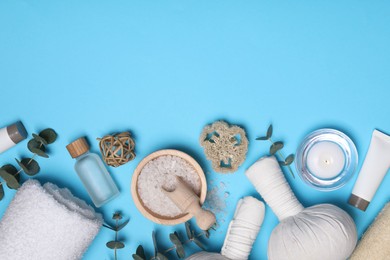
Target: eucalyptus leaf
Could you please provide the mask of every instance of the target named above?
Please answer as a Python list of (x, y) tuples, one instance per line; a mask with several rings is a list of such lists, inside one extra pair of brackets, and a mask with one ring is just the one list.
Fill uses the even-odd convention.
[(197, 245), (197, 246), (203, 250), (206, 250), (205, 246), (201, 243), (199, 239), (195, 237), (195, 239), (194, 237), (192, 241)]
[(16, 161), (23, 170), (27, 175), (32, 176), (36, 175), (40, 170), (39, 164), (34, 159), (30, 158), (24, 158), (20, 161), (17, 159), (15, 159)]
[(106, 246), (111, 249), (115, 249), (116, 241), (110, 241), (106, 243)]
[[(7, 164), (3, 166), (0, 168), (6, 171), (14, 176), (19, 183), (20, 181), (20, 174), (18, 174), (18, 170), (11, 164)], [(8, 188), (13, 189), (15, 188), (12, 187), (7, 183)]]
[(41, 144), (46, 145), (48, 144), (46, 140), (40, 136), (33, 133), (32, 135), (35, 140), (39, 143), (43, 143)]
[(2, 168), (0, 170), (0, 177), (6, 182), (8, 187), (12, 189), (18, 189), (20, 186), (18, 179), (11, 173)]
[(161, 253), (157, 252), (156, 257), (157, 260), (169, 260), (166, 256)]
[(106, 246), (111, 249), (121, 249), (125, 247), (124, 243), (120, 241), (110, 241), (106, 243)]
[(122, 216), (120, 212), (115, 212), (113, 215), (112, 219), (117, 220), (121, 220), (122, 218)]
[(188, 239), (192, 239), (193, 238), (193, 234), (192, 234), (189, 222), (185, 222), (186, 233), (188, 238)]
[(136, 250), (136, 255), (137, 255), (141, 258), (146, 260), (146, 257), (144, 249), (142, 245), (139, 245)]
[(284, 162), (286, 166), (292, 164), (295, 158), (294, 154), (290, 154), (285, 160), (285, 162)]
[(133, 260), (146, 260), (146, 259), (136, 254), (132, 254)]
[(177, 255), (180, 259), (185, 258), (185, 251), (183, 245), (179, 245), (181, 246), (176, 246), (176, 251)]
[(270, 148), (270, 155), (274, 155), (275, 154), (284, 147), (284, 146), (283, 142), (278, 141), (278, 142), (273, 143)]
[(48, 144), (50, 144), (56, 141), (58, 135), (57, 134), (53, 129), (49, 128), (48, 128), (46, 129), (45, 129), (39, 133), (39, 136), (43, 138), (47, 143)]
[(152, 233), (152, 237), (154, 248), (154, 256), (157, 257), (158, 253), (158, 249), (157, 245), (156, 234), (154, 230)]
[(175, 246), (176, 248), (176, 252), (179, 258), (183, 258), (185, 257), (185, 253), (183, 245), (181, 241), (177, 232), (175, 230), (175, 232), (170, 234), (169, 237), (171, 241)]
[(266, 136), (262, 136), (264, 137), (259, 137), (255, 139), (257, 140), (266, 140), (270, 139)]
[(109, 225), (105, 223), (104, 222), (102, 226), (112, 230), (115, 231), (116, 231), (115, 228), (114, 228)]
[(267, 139), (270, 139), (272, 136), (273, 132), (273, 128), (272, 123), (268, 128), (267, 130), (267, 134), (266, 135)]
[(7, 164), (1, 167), (1, 169), (3, 169), (10, 173), (14, 175), (18, 172), (17, 168), (15, 167), (11, 164)]
[(37, 155), (42, 157), (46, 158), (50, 157), (46, 154), (46, 147), (41, 143), (40, 143), (35, 139), (31, 139), (28, 143), (28, 148), (32, 153), (37, 154)]
[(177, 232), (173, 232), (175, 233), (171, 233), (169, 236), (169, 237), (171, 241), (175, 246), (180, 245), (182, 245), (182, 243), (179, 238)]
[(124, 222), (117, 227), (116, 226), (116, 231), (120, 231), (122, 229), (128, 224), (130, 220), (128, 218), (128, 220)]
[(0, 202), (4, 197), (4, 191), (3, 184), (4, 183), (0, 182)]
[(117, 249), (121, 249), (125, 247), (125, 244), (123, 242), (119, 241), (116, 242), (116, 247)]

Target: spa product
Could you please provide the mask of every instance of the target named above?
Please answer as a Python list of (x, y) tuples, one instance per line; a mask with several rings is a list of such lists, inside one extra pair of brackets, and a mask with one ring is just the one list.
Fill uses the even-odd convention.
[(69, 190), (59, 188), (55, 185), (50, 183), (41, 186), (39, 182), (35, 180), (28, 180), (19, 188), (0, 222), (0, 259), (5, 260), (9, 259), (28, 260), (57, 259), (81, 259), (83, 255), (99, 231), (103, 223), (102, 215), (95, 213), (93, 208), (89, 206), (83, 201), (73, 196)]
[(15, 123), (6, 127), (0, 129), (0, 153), (2, 153), (7, 150), (14, 146), (18, 143), (27, 138), (27, 132), (22, 122), (19, 121)]
[(246, 175), (267, 203), (272, 209), (280, 221), (279, 225), (274, 229), (271, 235), (268, 246), (268, 256), (270, 260), (289, 259), (312, 260), (310, 259), (323, 260), (333, 259), (336, 260), (343, 260), (348, 258), (355, 248), (357, 240), (357, 233), (355, 224), (351, 217), (343, 210), (331, 204), (321, 204), (306, 208), (302, 206), (294, 195), (285, 178), (275, 157), (263, 157), (256, 162), (246, 171)]
[(353, 175), (357, 166), (358, 160), (357, 150), (351, 139), (342, 132), (332, 129), (319, 129), (307, 135), (297, 150), (296, 166), (299, 176), (310, 186), (323, 191), (329, 191), (338, 189), (344, 185)]
[(252, 197), (249, 196), (242, 199), (241, 198), (237, 204), (235, 213), (232, 220), (229, 225), (224, 243), (221, 252), (222, 255), (230, 259), (237, 260), (247, 260), (252, 249), (253, 244), (257, 237), (264, 219), (265, 209), (264, 203)]
[(75, 169), (86, 189), (96, 207), (100, 207), (104, 204), (113, 199), (119, 195), (119, 191), (117, 187), (109, 173), (105, 167), (102, 161), (98, 155), (93, 153), (89, 153), (89, 146), (85, 138), (81, 137), (70, 144), (66, 147), (72, 158), (76, 158)]
[(221, 252), (221, 254), (206, 252), (205, 251), (199, 252), (186, 259), (195, 260), (246, 260), (248, 259), (254, 242), (258, 234), (264, 218), (265, 208), (264, 203), (252, 197), (248, 196), (238, 201), (233, 218), (229, 225)]
[(218, 121), (204, 127), (199, 140), (201, 145), (204, 149), (205, 154), (208, 160), (212, 161), (212, 166), (215, 171), (221, 173), (231, 173), (237, 171), (238, 167), (245, 161), (246, 155), (248, 148), (248, 141), (245, 130), (240, 127), (235, 125), (231, 126), (227, 123), (223, 121)]
[(177, 182), (176, 177), (181, 177), (184, 182), (193, 190), (196, 195), (200, 194), (201, 185), (200, 178), (194, 167), (184, 160), (184, 159), (177, 156), (164, 155), (158, 157), (147, 163), (142, 169), (138, 177), (137, 184), (139, 197), (146, 207), (153, 212), (165, 217), (174, 217), (183, 214), (183, 212), (166, 195), (161, 188), (171, 191), (175, 189)]
[(219, 253), (215, 253), (203, 251), (201, 251), (192, 255), (185, 259), (188, 260), (232, 260), (234, 259), (230, 259), (224, 256)]
[(196, 222), (199, 227), (203, 230), (208, 230), (216, 223), (216, 219), (214, 214), (207, 210), (202, 209), (199, 201), (199, 197), (193, 192), (192, 188), (187, 185), (181, 178), (176, 176), (176, 188), (172, 191), (168, 191), (162, 186), (163, 191), (168, 198), (180, 209), (182, 213), (190, 213), (196, 218)]
[(390, 259), (390, 205), (389, 201), (381, 212), (377, 217), (374, 222), (368, 229), (363, 236), (359, 242), (358, 245), (349, 260), (359, 260), (376, 259), (380, 260), (385, 259)]
[(360, 210), (365, 211), (380, 185), (383, 179), (390, 167), (390, 136), (387, 135), (377, 130), (374, 130), (368, 151), (362, 167), (359, 174), (358, 178), (352, 191), (352, 193), (349, 199), (349, 204), (360, 209)]

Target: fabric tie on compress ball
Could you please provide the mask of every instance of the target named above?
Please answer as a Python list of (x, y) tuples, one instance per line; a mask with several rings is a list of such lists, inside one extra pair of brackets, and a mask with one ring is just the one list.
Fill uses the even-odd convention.
[(103, 223), (102, 215), (95, 213), (93, 208), (89, 206), (83, 201), (73, 196), (69, 190), (58, 188), (55, 184), (47, 183), (42, 187), (38, 181), (34, 180), (30, 180), (25, 182), (17, 192), (6, 211), (0, 222), (0, 259), (5, 260), (40, 260), (45, 259), (66, 260), (81, 259), (90, 244), (99, 231)]

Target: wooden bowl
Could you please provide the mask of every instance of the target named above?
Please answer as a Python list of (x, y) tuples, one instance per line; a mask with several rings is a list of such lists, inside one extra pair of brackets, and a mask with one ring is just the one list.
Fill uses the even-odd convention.
[(200, 195), (200, 200), (201, 206), (204, 202), (206, 197), (207, 189), (207, 184), (205, 176), (203, 171), (199, 164), (195, 161), (192, 157), (185, 153), (177, 150), (169, 149), (165, 149), (154, 152), (143, 159), (138, 165), (135, 170), (132, 178), (131, 189), (132, 196), (135, 204), (138, 209), (145, 217), (154, 222), (158, 224), (169, 225), (174, 225), (186, 222), (194, 216), (188, 213), (183, 214), (173, 217), (169, 217), (160, 215), (152, 211), (145, 206), (140, 197), (138, 191), (138, 177), (146, 164), (151, 161), (159, 157), (168, 155), (175, 156), (179, 157), (183, 159), (193, 167), (198, 174), (200, 179), (201, 184)]

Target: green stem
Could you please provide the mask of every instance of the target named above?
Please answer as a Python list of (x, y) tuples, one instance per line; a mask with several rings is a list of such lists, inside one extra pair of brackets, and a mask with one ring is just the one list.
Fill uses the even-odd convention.
[[(280, 151), (282, 150), (278, 150), (277, 153), (283, 160), (284, 161), (286, 160), (282, 152)], [(295, 179), (295, 176), (290, 166), (291, 165), (287, 165), (287, 167), (293, 178)], [(267, 139), (270, 141), (273, 146), (274, 143), (271, 138)]]
[[(36, 156), (38, 154), (34, 153), (31, 159), (28, 161), (27, 166), (29, 165)], [(22, 173), (22, 169), (19, 169), (15, 175), (16, 177), (21, 171)], [(43, 145), (43, 142), (42, 144), (41, 142), (39, 147), (40, 149)]]
[(175, 249), (176, 247), (177, 246), (173, 246), (163, 251), (164, 254), (169, 252)]
[[(164, 250), (163, 254), (164, 252), (164, 254), (169, 252), (175, 249), (176, 247), (177, 246), (173, 246), (165, 250)], [(190, 239), (186, 240), (183, 244), (184, 245), (189, 243), (193, 241), (192, 239)], [(200, 233), (195, 236), (196, 238), (200, 237), (204, 235), (203, 231), (202, 233)]]
[(204, 235), (203, 231), (202, 233), (200, 233), (197, 235), (196, 236), (197, 238), (203, 236)]

